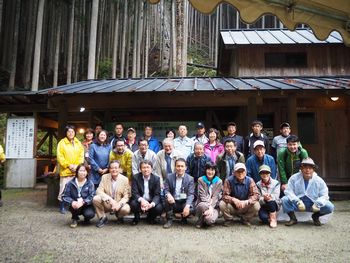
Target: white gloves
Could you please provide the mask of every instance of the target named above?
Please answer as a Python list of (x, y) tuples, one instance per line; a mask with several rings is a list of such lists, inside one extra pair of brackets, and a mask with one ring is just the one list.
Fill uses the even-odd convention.
[(305, 203), (304, 205), (303, 201), (299, 200), (301, 201), (298, 201), (297, 206), (299, 211), (305, 211), (306, 210)]

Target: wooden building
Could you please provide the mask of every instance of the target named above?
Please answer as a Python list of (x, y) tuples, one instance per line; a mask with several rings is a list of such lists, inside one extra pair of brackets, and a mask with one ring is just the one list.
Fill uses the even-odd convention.
[[(350, 159), (347, 154), (350, 143), (348, 131), (350, 127), (350, 98), (349, 49), (345, 47), (337, 36), (330, 36), (335, 43), (312, 43), (311, 39), (304, 38), (311, 43), (296, 44), (296, 38), (293, 44), (274, 43), (274, 49), (267, 42), (256, 45), (246, 44), (241, 46), (226, 42), (225, 32), (221, 33), (223, 37), (220, 48), (220, 57), (218, 70), (221, 77), (213, 78), (159, 78), (137, 79), (89, 80), (35, 92), (10, 92), (0, 93), (0, 112), (6, 112), (15, 115), (36, 117), (36, 126), (51, 132), (49, 136), (53, 136), (52, 129), (58, 128), (58, 138), (64, 137), (63, 131), (66, 124), (71, 123), (79, 127), (90, 127), (99, 122), (106, 124), (111, 129), (116, 121), (124, 122), (173, 124), (183, 122), (193, 125), (199, 121), (204, 121), (207, 127), (214, 126), (224, 131), (227, 122), (234, 121), (238, 124), (238, 134), (247, 135), (250, 129), (250, 122), (255, 119), (263, 120), (265, 130), (270, 136), (278, 134), (280, 122), (290, 121), (293, 133), (298, 134), (304, 146), (320, 167), (319, 173), (332, 186), (350, 187)], [(260, 50), (280, 50), (287, 54), (290, 49), (297, 51), (297, 46), (301, 49), (300, 53), (306, 54), (308, 64), (297, 75), (298, 70), (286, 68), (281, 73), (276, 67), (270, 71), (260, 67), (265, 63), (265, 54)], [(313, 54), (338, 54), (340, 63), (329, 55), (327, 59)], [(285, 58), (286, 63), (300, 63)], [(248, 56), (255, 59), (250, 62), (244, 58)], [(244, 69), (233, 70), (238, 65)], [(318, 68), (327, 70), (317, 73)], [(239, 59), (235, 59), (234, 54), (239, 54)], [(250, 69), (253, 76), (248, 78)], [(80, 112), (81, 107), (85, 108), (85, 112)], [(305, 70), (309, 74), (302, 74)], [(282, 32), (286, 37), (288, 33)]]

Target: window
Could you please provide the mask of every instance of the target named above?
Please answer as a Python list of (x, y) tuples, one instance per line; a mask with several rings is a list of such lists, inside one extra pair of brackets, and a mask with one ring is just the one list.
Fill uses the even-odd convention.
[(297, 116), (298, 128), (298, 132), (299, 138), (302, 144), (315, 144), (316, 142), (316, 122), (315, 113), (309, 112), (305, 112), (301, 113), (298, 113)]
[(304, 52), (273, 52), (271, 53), (265, 53), (265, 67), (271, 68), (275, 67), (290, 68), (307, 67), (307, 54)]

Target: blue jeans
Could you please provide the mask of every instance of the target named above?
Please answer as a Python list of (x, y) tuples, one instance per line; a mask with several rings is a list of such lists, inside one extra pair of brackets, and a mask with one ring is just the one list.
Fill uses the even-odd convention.
[(277, 212), (278, 208), (276, 201), (269, 201), (262, 205), (258, 213), (259, 217), (262, 222), (267, 224), (269, 221), (268, 222), (269, 217), (269, 213)]
[[(286, 196), (285, 196), (281, 199), (282, 201), (283, 211), (286, 213), (297, 211), (299, 211), (297, 206), (297, 202), (296, 201), (292, 201)], [(329, 201), (328, 200), (324, 206), (320, 208), (320, 212), (321, 216), (324, 215), (332, 213), (334, 210), (334, 205)], [(312, 200), (305, 196), (304, 196), (300, 198), (303, 202), (305, 204), (306, 210), (307, 211), (312, 212), (312, 208), (313, 204), (314, 204)]]

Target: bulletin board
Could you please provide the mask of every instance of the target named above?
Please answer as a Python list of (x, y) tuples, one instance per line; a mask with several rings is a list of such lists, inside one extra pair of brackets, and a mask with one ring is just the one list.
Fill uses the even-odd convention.
[(19, 118), (10, 118), (7, 120), (6, 141), (6, 159), (25, 159), (34, 157), (34, 145), (35, 123), (35, 119), (30, 117)]

